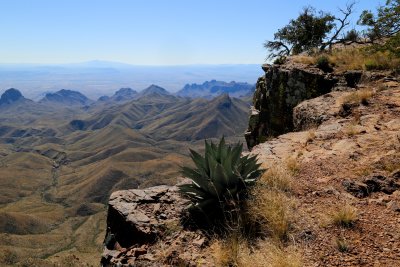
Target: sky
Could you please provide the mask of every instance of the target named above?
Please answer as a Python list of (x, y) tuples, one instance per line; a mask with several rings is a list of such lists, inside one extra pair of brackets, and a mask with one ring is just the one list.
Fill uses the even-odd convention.
[[(0, 0), (0, 63), (36, 63), (45, 64), (72, 63), (96, 60), (114, 61), (137, 65), (175, 65), (198, 64), (259, 64), (264, 62), (267, 51), (262, 47), (265, 40), (273, 38), (273, 33), (288, 23), (290, 19), (296, 18), (303, 7), (310, 5), (317, 9), (337, 13), (339, 7), (345, 7), (347, 0), (309, 0), (303, 1), (285, 0), (115, 0)], [(358, 0), (352, 20), (354, 25), (361, 11), (365, 9), (374, 9), (384, 1), (372, 0)]]

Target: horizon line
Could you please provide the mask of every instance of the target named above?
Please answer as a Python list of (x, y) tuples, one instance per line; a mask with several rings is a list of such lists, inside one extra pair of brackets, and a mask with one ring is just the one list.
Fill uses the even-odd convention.
[(265, 62), (251, 63), (203, 63), (171, 64), (140, 64), (128, 63), (120, 61), (99, 60), (95, 59), (94, 60), (80, 61), (74, 62), (54, 63), (56, 62), (49, 63), (27, 62), (0, 62), (0, 65), (28, 65), (45, 66), (70, 65), (93, 64), (118, 64), (130, 66), (151, 67), (168, 67), (191, 66), (213, 66), (236, 65), (260, 65), (265, 64)]

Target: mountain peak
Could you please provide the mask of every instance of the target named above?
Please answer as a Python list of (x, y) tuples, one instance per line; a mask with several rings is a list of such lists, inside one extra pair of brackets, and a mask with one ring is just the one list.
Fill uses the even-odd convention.
[(152, 84), (147, 88), (140, 92), (140, 96), (155, 95), (153, 94), (162, 95), (170, 95), (170, 93), (165, 89), (159, 86)]
[(229, 95), (230, 94), (225, 93), (220, 95), (214, 99), (214, 102), (217, 103), (217, 106), (219, 110), (224, 109), (230, 108), (232, 104), (232, 100)]
[(138, 93), (134, 90), (130, 88), (120, 88), (119, 90), (115, 92), (115, 95), (127, 95), (136, 94)]
[(18, 90), (14, 88), (11, 88), (7, 90), (1, 95), (0, 101), (0, 105), (3, 104), (10, 104), (17, 101), (21, 99), (25, 99), (19, 90)]
[(54, 93), (47, 93), (43, 99), (39, 102), (46, 102), (61, 103), (69, 105), (77, 105), (75, 104), (81, 105), (85, 105), (89, 104), (90, 100), (84, 95), (80, 92), (67, 89), (62, 89)]

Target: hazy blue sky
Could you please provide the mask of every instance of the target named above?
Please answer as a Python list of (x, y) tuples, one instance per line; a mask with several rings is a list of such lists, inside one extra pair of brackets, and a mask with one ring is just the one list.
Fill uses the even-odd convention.
[[(309, 0), (305, 1), (283, 0), (112, 0), (0, 0), (0, 63), (63, 63), (93, 60), (108, 60), (142, 65), (207, 64), (246, 63), (262, 63), (267, 53), (262, 45), (265, 40), (272, 37), (276, 30), (288, 23), (289, 19), (295, 18), (304, 6), (311, 5), (317, 8), (335, 13), (338, 7), (344, 7), (348, 0)], [(353, 22), (357, 20), (358, 14), (364, 9), (373, 9), (382, 1), (374, 0), (359, 0), (356, 7), (357, 14), (353, 15)]]

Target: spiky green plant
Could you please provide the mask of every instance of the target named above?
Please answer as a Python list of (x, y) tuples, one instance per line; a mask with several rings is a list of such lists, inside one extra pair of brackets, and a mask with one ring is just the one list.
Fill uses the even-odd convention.
[(192, 201), (189, 211), (200, 216), (201, 219), (206, 219), (208, 223), (216, 221), (214, 220), (226, 219), (227, 213), (240, 210), (242, 201), (247, 197), (248, 188), (253, 185), (263, 171), (257, 161), (257, 156), (241, 156), (243, 145), (238, 143), (232, 146), (226, 144), (223, 137), (217, 145), (212, 142), (205, 141), (205, 151), (204, 156), (190, 149), (191, 156), (196, 168), (182, 167), (182, 175), (192, 180), (191, 184), (180, 185), (180, 192)]

